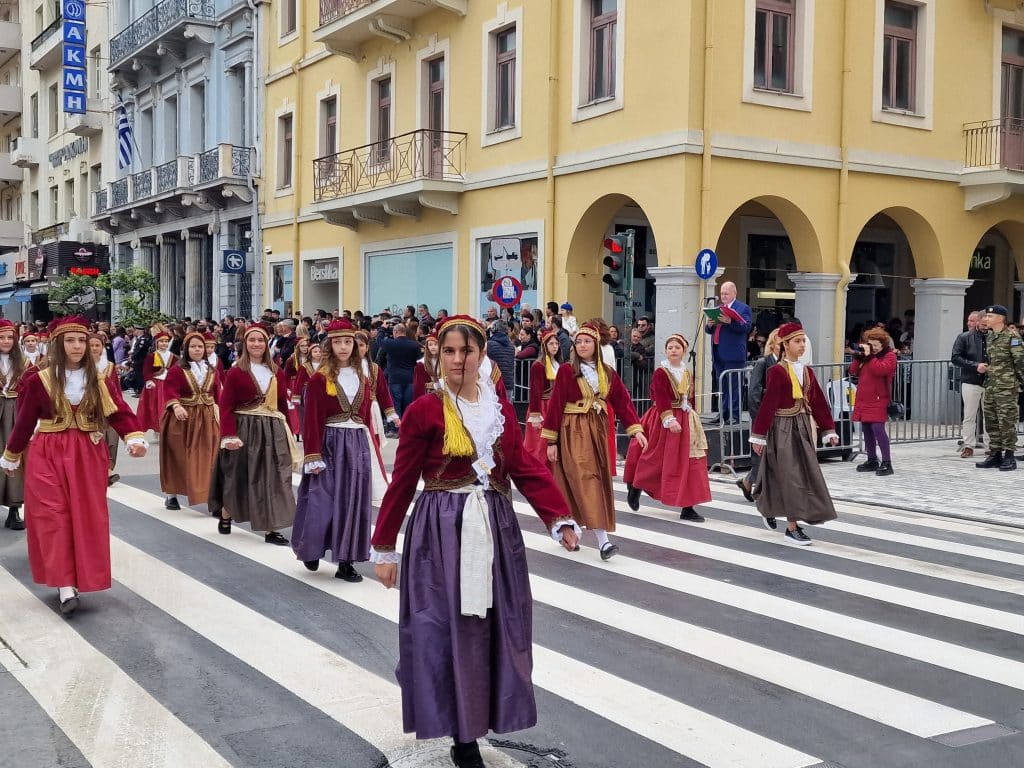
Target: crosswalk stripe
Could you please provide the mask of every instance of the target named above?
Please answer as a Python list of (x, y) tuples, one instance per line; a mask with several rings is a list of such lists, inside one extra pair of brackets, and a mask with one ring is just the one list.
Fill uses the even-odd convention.
[[(813, 546), (813, 552), (826, 554), (841, 559), (879, 566), (933, 578), (945, 579), (956, 583), (1015, 594), (1024, 595), (1024, 581), (969, 570), (952, 566), (913, 559), (908, 557), (816, 539)], [(682, 530), (690, 529), (707, 530), (781, 547), (790, 547), (779, 534), (750, 526), (707, 518), (704, 523), (692, 523), (676, 520), (673, 511), (641, 504), (638, 511), (629, 510), (629, 514), (636, 515), (650, 519), (680, 523)], [(711, 504), (711, 508), (721, 508), (721, 504)]]
[(232, 768), (230, 764), (205, 741), (159, 703), (132, 678), (80, 636), (77, 632), (4, 569), (0, 568), (0, 622), (6, 643), (15, 650), (26, 666), (12, 665), (7, 669), (30, 694), (59, 728), (64, 731), (93, 768), (123, 768), (127, 766), (146, 766), (150, 768)]
[[(757, 756), (757, 765), (766, 768), (801, 768), (818, 765), (820, 760), (620, 678), (601, 671), (551, 650), (534, 645), (534, 681), (540, 687), (665, 747), (713, 768), (747, 768), (752, 754)], [(240, 536), (225, 537), (216, 535), (208, 519), (162, 514), (161, 498), (148, 492), (122, 486), (110, 489), (111, 498), (165, 523), (250, 559), (264, 566), (395, 623), (399, 620), (397, 595), (369, 582), (342, 585), (332, 579), (313, 578), (296, 570), (296, 562), (290, 550), (268, 548), (256, 537), (239, 530)], [(596, 695), (600, 689), (617, 691), (615, 695)]]

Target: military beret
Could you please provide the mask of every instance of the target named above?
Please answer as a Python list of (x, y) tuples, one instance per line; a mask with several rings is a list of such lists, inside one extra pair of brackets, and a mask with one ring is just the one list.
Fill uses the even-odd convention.
[(1001, 315), (1005, 317), (1008, 316), (1008, 311), (1006, 307), (1002, 305), (993, 305), (986, 308), (986, 314), (997, 314)]

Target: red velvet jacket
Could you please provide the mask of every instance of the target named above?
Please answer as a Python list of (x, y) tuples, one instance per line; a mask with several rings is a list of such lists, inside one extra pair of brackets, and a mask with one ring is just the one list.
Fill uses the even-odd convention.
[[(159, 367), (154, 366), (156, 352), (150, 352), (145, 359), (143, 367), (143, 377), (145, 382), (150, 381), (157, 374), (164, 370), (163, 366)], [(167, 365), (168, 370), (178, 363), (178, 356), (170, 352), (170, 358)]]
[(859, 376), (852, 418), (856, 421), (871, 423), (887, 422), (888, 418), (888, 406), (891, 399), (892, 383), (897, 367), (897, 358), (895, 352), (889, 350), (877, 355), (872, 355), (865, 358), (857, 357), (851, 363), (849, 371), (850, 376)]
[[(22, 379), (18, 400), (18, 408), (14, 426), (6, 446), (5, 457), (13, 461), (18, 459), (25, 450), (40, 420), (51, 420), (55, 418), (56, 409), (38, 373)], [(144, 437), (138, 421), (128, 405), (123, 400), (119, 388), (115, 388), (110, 379), (100, 379), (100, 385), (106, 387), (117, 410), (107, 417), (107, 423), (125, 440), (134, 437)], [(78, 428), (74, 422), (68, 424), (67, 428)]]
[(777, 412), (794, 414), (802, 407), (808, 408), (820, 431), (834, 431), (835, 426), (828, 403), (811, 369), (805, 366), (802, 386), (804, 399), (802, 405), (797, 403), (792, 394), (792, 384), (787, 365), (781, 362), (768, 368), (763, 399), (751, 430), (751, 437), (763, 439), (767, 436), (770, 427)]
[[(289, 386), (290, 392), (293, 400), (300, 401), (310, 380), (318, 371), (313, 371), (310, 363), (306, 363), (299, 367)], [(322, 370), (323, 363), (317, 370)]]
[(336, 384), (337, 395), (327, 394), (328, 380), (322, 368), (310, 379), (305, 391), (302, 437), (306, 463), (321, 460), (322, 444), (328, 421), (355, 421), (372, 429), (371, 416), (371, 407), (374, 400), (378, 400), (385, 419), (394, 414), (394, 409), (387, 383), (379, 368), (374, 363), (369, 377), (363, 379), (353, 401), (349, 402), (342, 388)]
[(414, 368), (413, 381), (413, 398), (416, 399), (433, 390), (437, 379), (427, 371), (425, 363), (421, 359)]
[(543, 358), (531, 365), (529, 382), (530, 386), (528, 412), (527, 417), (542, 416), (542, 400), (550, 399), (555, 382), (547, 380), (545, 362)]
[[(221, 434), (222, 439), (226, 438), (237, 437), (237, 427), (234, 411), (257, 407), (264, 402), (265, 396), (261, 391), (253, 374), (234, 365), (228, 372), (222, 385), (219, 401)], [(286, 415), (289, 406), (287, 383), (282, 370), (277, 369), (274, 374), (277, 384), (277, 410)]]
[[(392, 482), (383, 499), (372, 540), (373, 547), (379, 551), (394, 551), (398, 533), (422, 476), (429, 491), (434, 484), (438, 490), (472, 485), (477, 479), (472, 465), (475, 457), (448, 457), (443, 454), (444, 420), (442, 398), (436, 395), (428, 395), (415, 400), (407, 409), (402, 420), (401, 435), (395, 460)], [(548, 530), (559, 520), (571, 521), (568, 505), (550, 473), (538, 460), (524, 450), (522, 436), (514, 407), (507, 400), (499, 398), (505, 425), (504, 431), (494, 450), (495, 467), (489, 474), (492, 489), (508, 493), (510, 478), (533, 507)]]
[[(573, 412), (580, 412), (591, 409), (594, 399), (583, 376), (577, 377), (571, 364), (562, 364), (556, 376), (542, 432), (544, 439), (551, 443), (558, 442), (559, 433), (567, 407)], [(609, 390), (606, 399), (611, 405), (615, 414), (626, 428), (626, 432), (631, 436), (643, 431), (640, 421), (628, 392), (617, 373), (611, 368), (604, 366), (608, 376)]]
[[(662, 421), (672, 415), (672, 409), (682, 408), (681, 397), (677, 391), (671, 375), (663, 367), (659, 366), (655, 370), (652, 376), (650, 386), (650, 392), (652, 403), (660, 417)], [(693, 388), (692, 381), (687, 393), (692, 405)]]
[(176, 404), (181, 404), (186, 406), (215, 404), (219, 401), (221, 393), (221, 381), (220, 376), (215, 368), (210, 367), (204, 381), (197, 381), (190, 368), (184, 368), (178, 364), (169, 369), (165, 384), (165, 396), (169, 399), (165, 407), (172, 407)]

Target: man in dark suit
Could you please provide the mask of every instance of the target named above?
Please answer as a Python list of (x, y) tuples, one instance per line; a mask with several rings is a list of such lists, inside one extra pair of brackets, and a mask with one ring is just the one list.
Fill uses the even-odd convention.
[[(752, 324), (752, 313), (750, 307), (737, 299), (737, 289), (733, 282), (724, 282), (719, 291), (719, 308), (723, 310), (716, 322), (707, 321), (705, 331), (712, 337), (712, 352), (714, 387), (718, 389), (721, 374), (731, 370), (742, 369), (746, 366), (747, 340)], [(740, 396), (742, 385), (742, 375), (735, 374), (726, 377), (719, 397), (721, 413), (726, 424), (739, 423), (741, 411)]]
[(136, 326), (134, 330), (135, 334), (129, 352), (129, 357), (132, 367), (132, 388), (137, 396), (141, 393), (144, 383), (143, 371), (145, 360), (153, 345), (152, 338), (147, 327), (143, 326)]

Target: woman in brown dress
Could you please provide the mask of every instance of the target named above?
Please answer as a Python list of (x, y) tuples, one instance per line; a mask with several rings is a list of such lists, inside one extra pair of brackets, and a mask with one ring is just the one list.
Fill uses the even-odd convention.
[(161, 490), (167, 495), (164, 507), (170, 510), (180, 510), (177, 494), (186, 495), (190, 505), (205, 503), (208, 497), (212, 468), (219, 448), (220, 432), (217, 410), (221, 384), (216, 367), (210, 364), (205, 352), (204, 340), (201, 333), (191, 332), (184, 337), (180, 361), (169, 370), (165, 386), (169, 399), (161, 422), (160, 461)]
[(608, 541), (607, 532), (615, 530), (615, 509), (612, 488), (611, 456), (608, 443), (608, 402), (625, 427), (627, 434), (636, 439), (642, 450), (648, 446), (644, 431), (627, 390), (615, 370), (602, 362), (599, 347), (601, 332), (594, 324), (586, 323), (577, 331), (570, 362), (558, 369), (541, 436), (548, 442), (547, 457), (558, 485), (565, 495), (577, 524), (595, 531), (602, 560), (608, 560), (618, 552), (617, 546)]

